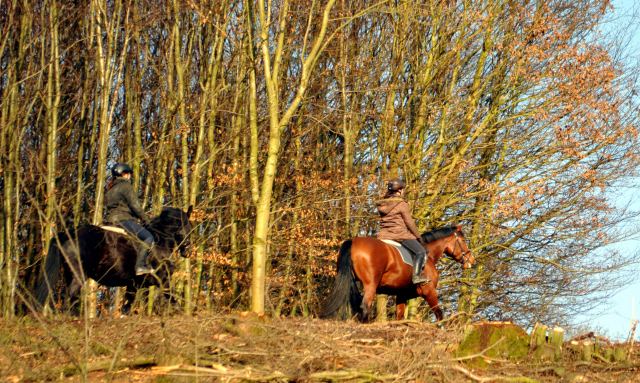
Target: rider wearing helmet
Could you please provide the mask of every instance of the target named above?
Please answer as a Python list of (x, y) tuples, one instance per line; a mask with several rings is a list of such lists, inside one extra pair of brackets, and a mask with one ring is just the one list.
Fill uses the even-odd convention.
[(133, 171), (129, 165), (124, 163), (117, 163), (112, 169), (112, 177), (108, 184), (105, 195), (106, 215), (105, 220), (110, 223), (122, 226), (126, 231), (140, 239), (143, 243), (138, 248), (135, 269), (136, 275), (140, 275), (155, 272), (152, 268), (147, 267), (146, 260), (150, 251), (154, 244), (154, 236), (133, 218), (139, 218), (145, 226), (149, 223), (149, 219), (143, 210), (136, 193), (130, 181)]
[(396, 178), (389, 180), (387, 186), (387, 191), (376, 204), (381, 218), (379, 231), (377, 235), (379, 239), (385, 239), (397, 241), (412, 252), (415, 256), (413, 268), (412, 282), (416, 284), (425, 283), (429, 283), (429, 279), (421, 275), (421, 271), (425, 263), (426, 257), (426, 252), (424, 247), (422, 238), (411, 215), (409, 205), (407, 201), (403, 196), (405, 184), (402, 180)]

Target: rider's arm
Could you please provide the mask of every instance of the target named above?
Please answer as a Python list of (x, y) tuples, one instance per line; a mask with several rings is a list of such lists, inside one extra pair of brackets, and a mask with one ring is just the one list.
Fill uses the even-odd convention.
[(416, 225), (414, 220), (411, 215), (408, 203), (402, 202), (398, 207), (405, 224), (407, 228), (417, 239), (421, 239), (421, 236)]
[(132, 186), (126, 188), (123, 192), (123, 196), (131, 211), (134, 215), (141, 219), (141, 220), (145, 225), (148, 221), (148, 218), (141, 205), (137, 196), (136, 195), (134, 190)]

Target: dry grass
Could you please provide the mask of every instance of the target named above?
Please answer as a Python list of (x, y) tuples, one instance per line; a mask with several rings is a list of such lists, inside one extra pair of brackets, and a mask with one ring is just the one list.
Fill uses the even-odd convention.
[(103, 318), (92, 320), (85, 326), (85, 320), (66, 317), (58, 317), (39, 321), (32, 317), (0, 321), (0, 376), (9, 381), (42, 381), (46, 380), (83, 381), (143, 382), (240, 381), (392, 381), (461, 382), (485, 381), (540, 382), (574, 381), (587, 382), (640, 382), (640, 349), (635, 348), (628, 365), (599, 362), (590, 364), (577, 362), (568, 355), (564, 361), (544, 364), (531, 361), (493, 361), (490, 368), (478, 369), (470, 367), (452, 355), (461, 340), (463, 328), (452, 325), (440, 328), (432, 324), (409, 321), (369, 324), (301, 318), (271, 318), (236, 313), (216, 316), (208, 315), (187, 316)]

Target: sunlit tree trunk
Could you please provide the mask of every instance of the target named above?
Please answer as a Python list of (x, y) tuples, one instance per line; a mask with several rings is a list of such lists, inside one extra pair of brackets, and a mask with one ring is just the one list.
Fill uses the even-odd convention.
[[(351, 193), (352, 187), (351, 183), (354, 154), (354, 144), (358, 133), (355, 128), (353, 112), (350, 107), (349, 98), (351, 97), (347, 83), (348, 82), (347, 69), (349, 65), (349, 51), (347, 43), (347, 33), (340, 33), (340, 71), (339, 78), (341, 89), (341, 98), (343, 110), (341, 125), (344, 138), (344, 152), (343, 159), (345, 188), (344, 186), (345, 198), (344, 204), (345, 208), (344, 214), (345, 224), (345, 235), (347, 238), (357, 236), (358, 228), (358, 220), (352, 221), (352, 206)], [(345, 8), (344, 0), (341, 7)], [(357, 45), (357, 42), (352, 43)]]
[[(275, 310), (275, 315), (278, 316), (282, 313), (282, 308), (287, 297), (293, 301), (295, 296), (290, 295), (293, 289), (292, 276), (293, 278), (292, 267), (294, 251), (297, 249), (296, 242), (299, 239), (296, 235), (289, 239), (287, 254), (285, 260), (285, 271), (284, 276), (280, 290), (277, 304)], [(291, 225), (296, 228), (299, 223), (299, 210), (301, 207), (304, 199), (299, 197), (296, 199), (294, 211)], [(296, 156), (294, 159), (294, 172), (298, 172), (300, 165), (300, 157)], [(301, 147), (300, 136), (296, 140), (295, 149), (296, 153), (301, 153)], [(300, 181), (296, 181), (296, 195), (301, 192), (302, 189)], [(310, 260), (306, 262), (309, 264)]]
[[(180, 39), (174, 36), (175, 31), (173, 24), (166, 29), (171, 29), (170, 36), (166, 48), (166, 65), (164, 74), (165, 86), (169, 90), (169, 94), (163, 97), (160, 101), (166, 110), (166, 114), (161, 124), (157, 133), (157, 144), (158, 149), (155, 158), (153, 170), (154, 174), (153, 202), (152, 206), (154, 212), (159, 212), (165, 203), (165, 196), (167, 183), (172, 181), (167, 179), (167, 174), (170, 174), (173, 167), (170, 159), (172, 156), (172, 144), (174, 140), (171, 133), (174, 122), (174, 117), (177, 112), (178, 105), (173, 94), (175, 87), (175, 72), (174, 57), (176, 50), (174, 46), (175, 41)], [(172, 11), (171, 9), (166, 16), (169, 17)]]
[[(59, 55), (58, 15), (57, 2), (54, 0), (50, 2), (49, 11), (49, 24), (50, 40), (48, 48), (48, 55), (43, 57), (47, 57), (47, 63), (42, 62), (42, 67), (46, 69), (47, 74), (46, 91), (46, 113), (45, 126), (46, 148), (46, 191), (45, 198), (46, 202), (45, 217), (45, 242), (50, 240), (55, 232), (56, 212), (58, 205), (56, 195), (56, 163), (58, 147), (58, 118), (60, 99), (60, 78)], [(43, 51), (46, 49), (43, 42)]]
[[(253, 275), (251, 291), (251, 309), (255, 312), (263, 312), (265, 300), (265, 263), (267, 259), (267, 241), (270, 218), (272, 193), (277, 167), (282, 132), (288, 125), (296, 110), (302, 101), (318, 56), (322, 52), (329, 21), (329, 13), (334, 4), (335, 0), (329, 0), (325, 6), (319, 30), (308, 52), (302, 52), (307, 57), (303, 60), (301, 73), (295, 95), (287, 109), (281, 112), (278, 97), (279, 89), (278, 84), (281, 80), (280, 65), (283, 53), (283, 49), (289, 6), (288, 0), (284, 0), (281, 5), (280, 32), (274, 49), (271, 53), (271, 40), (269, 36), (269, 27), (271, 23), (271, 12), (267, 10), (263, 0), (257, 0), (260, 33), (260, 43), (259, 48), (262, 54), (264, 80), (267, 88), (267, 104), (269, 127), (269, 137), (266, 149), (265, 162), (261, 181), (258, 176), (258, 153), (257, 116), (252, 115), (252, 134), (251, 143), (252, 151), (250, 169), (254, 203), (256, 208), (256, 220), (253, 241)], [(312, 18), (310, 12), (309, 23)]]
[[(235, 303), (240, 293), (240, 275), (239, 270), (242, 258), (240, 254), (238, 236), (239, 236), (238, 223), (239, 216), (238, 209), (238, 199), (242, 198), (241, 193), (235, 187), (231, 192), (229, 204), (230, 204), (230, 242), (231, 264), (231, 300)], [(232, 162), (232, 171), (241, 182), (242, 177), (239, 177), (243, 163), (241, 160), (240, 146), (241, 136), (245, 134), (242, 128), (246, 122), (244, 110), (244, 101), (246, 94), (246, 87), (236, 89), (234, 105), (235, 116), (232, 119), (232, 137), (233, 137), (231, 158)], [(244, 54), (239, 65), (241, 79), (246, 76)]]
[(25, 12), (16, 19), (13, 19), (19, 14), (15, 10), (18, 1), (12, 1), (7, 20), (9, 27), (15, 23), (21, 27), (12, 33), (7, 33), (0, 41), (0, 55), (4, 52), (8, 45), (12, 43), (11, 58), (6, 68), (6, 76), (8, 80), (5, 84), (0, 95), (0, 144), (0, 167), (3, 172), (4, 179), (0, 227), (0, 311), (4, 317), (13, 317), (15, 310), (15, 290), (20, 264), (20, 255), (18, 244), (13, 242), (17, 235), (16, 226), (19, 221), (20, 201), (20, 168), (19, 157), (20, 143), (19, 100), (19, 79), (25, 65), (25, 44), (28, 32), (33, 22), (31, 13)]
[(47, 68), (48, 77), (46, 86), (47, 100), (46, 136), (47, 158), (46, 206), (45, 219), (47, 228), (46, 233), (47, 237), (51, 238), (54, 234), (55, 218), (55, 212), (57, 205), (55, 189), (56, 171), (58, 120), (58, 111), (60, 100), (60, 78), (58, 37), (58, 11), (56, 1), (52, 0), (50, 4), (49, 13), (50, 31), (51, 35), (49, 51), (49, 57), (48, 64), (42, 66)]
[[(90, 94), (90, 78), (89, 74), (90, 68), (88, 60), (83, 67), (83, 73), (84, 77), (83, 81), (85, 90), (83, 94), (80, 113), (80, 118), (78, 130), (80, 138), (79, 149), (77, 159), (77, 183), (73, 214), (74, 218), (74, 222), (76, 226), (78, 225), (83, 204), (85, 200), (85, 188), (87, 169), (88, 168), (85, 148), (89, 146), (86, 131), (90, 129), (90, 124), (87, 123), (90, 106), (89, 98)], [(91, 149), (87, 152), (91, 153)]]
[[(189, 202), (189, 175), (190, 171), (189, 160), (189, 139), (190, 128), (186, 113), (185, 85), (188, 66), (183, 62), (182, 55), (182, 46), (181, 42), (184, 34), (190, 33), (186, 30), (186, 20), (182, 19), (177, 1), (173, 0), (172, 4), (173, 8), (173, 35), (174, 40), (173, 45), (174, 50), (173, 61), (176, 77), (176, 101), (179, 119), (177, 126), (177, 133), (180, 138), (180, 144), (181, 152), (179, 172), (175, 175), (181, 177), (181, 186), (179, 194), (176, 187), (178, 183), (177, 179), (172, 180), (172, 195), (175, 200), (181, 195), (181, 204), (183, 209), (187, 209)], [(180, 261), (181, 276), (180, 283), (180, 290), (183, 290), (184, 298), (184, 307), (185, 313), (189, 315), (192, 311), (191, 266), (190, 258), (185, 258)], [(190, 53), (190, 46), (185, 47), (186, 56), (189, 57)], [(180, 24), (183, 24), (183, 30), (180, 29)], [(192, 39), (187, 39), (187, 41), (192, 41)]]
[[(116, 102), (110, 101), (120, 83), (121, 79), (119, 75), (122, 69), (129, 36), (124, 36), (124, 44), (118, 47), (122, 31), (120, 23), (125, 16), (121, 1), (116, 2), (113, 14), (108, 15), (102, 3), (92, 1), (92, 11), (95, 16), (93, 27), (95, 34), (95, 43), (98, 78), (100, 89), (99, 131), (98, 150), (98, 168), (96, 178), (96, 189), (95, 208), (93, 218), (93, 224), (100, 224), (102, 220), (104, 191), (107, 169), (108, 140), (111, 129), (111, 119)], [(102, 37), (104, 33), (106, 40)], [(103, 26), (107, 27), (104, 31)], [(120, 49), (120, 55), (117, 50)]]
[[(116, 103), (111, 100), (120, 84), (121, 79), (119, 75), (122, 70), (127, 48), (128, 38), (126, 28), (123, 32), (121, 21), (126, 27), (126, 19), (128, 15), (128, 10), (122, 8), (122, 1), (117, 1), (113, 10), (113, 14), (108, 14), (104, 4), (93, 0), (91, 4), (92, 16), (92, 31), (95, 31), (95, 58), (97, 65), (98, 82), (100, 87), (99, 97), (100, 101), (99, 117), (98, 162), (96, 178), (95, 201), (94, 213), (92, 220), (93, 224), (99, 225), (102, 221), (104, 192), (108, 159), (108, 141), (111, 130), (111, 121)], [(96, 282), (90, 279), (88, 288), (90, 292), (87, 310), (89, 317), (95, 317), (97, 308)], [(124, 32), (124, 44), (118, 45), (121, 41)], [(106, 40), (102, 37), (106, 35)]]

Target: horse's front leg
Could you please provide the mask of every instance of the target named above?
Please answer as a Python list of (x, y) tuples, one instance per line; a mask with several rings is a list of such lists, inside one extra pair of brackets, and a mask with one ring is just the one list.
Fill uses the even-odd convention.
[(172, 291), (170, 282), (167, 279), (162, 285), (163, 293), (165, 298), (169, 303), (170, 305), (175, 306), (180, 306), (180, 302), (177, 297), (175, 293)]
[(158, 295), (163, 297), (164, 299), (170, 306), (179, 304), (178, 300), (172, 288), (171, 281), (171, 275), (176, 269), (166, 262), (161, 262), (155, 266), (157, 272), (153, 276), (155, 279), (153, 283), (157, 285), (158, 291)]
[(135, 301), (137, 297), (138, 288), (134, 284), (130, 284), (125, 287), (125, 292), (124, 294), (122, 307), (121, 311), (122, 315), (127, 315), (130, 313), (132, 306)]
[(169, 273), (164, 270), (160, 270), (157, 274), (154, 275), (155, 279), (154, 283), (158, 289), (157, 291), (158, 297), (163, 298), (163, 305), (167, 305), (166, 308), (171, 309), (175, 306), (179, 306), (180, 303), (171, 284), (171, 278)]
[(419, 289), (420, 294), (428, 303), (431, 309), (435, 315), (437, 319), (437, 321), (441, 321), (443, 318), (443, 313), (438, 303), (438, 299), (434, 282), (432, 282), (421, 286)]

